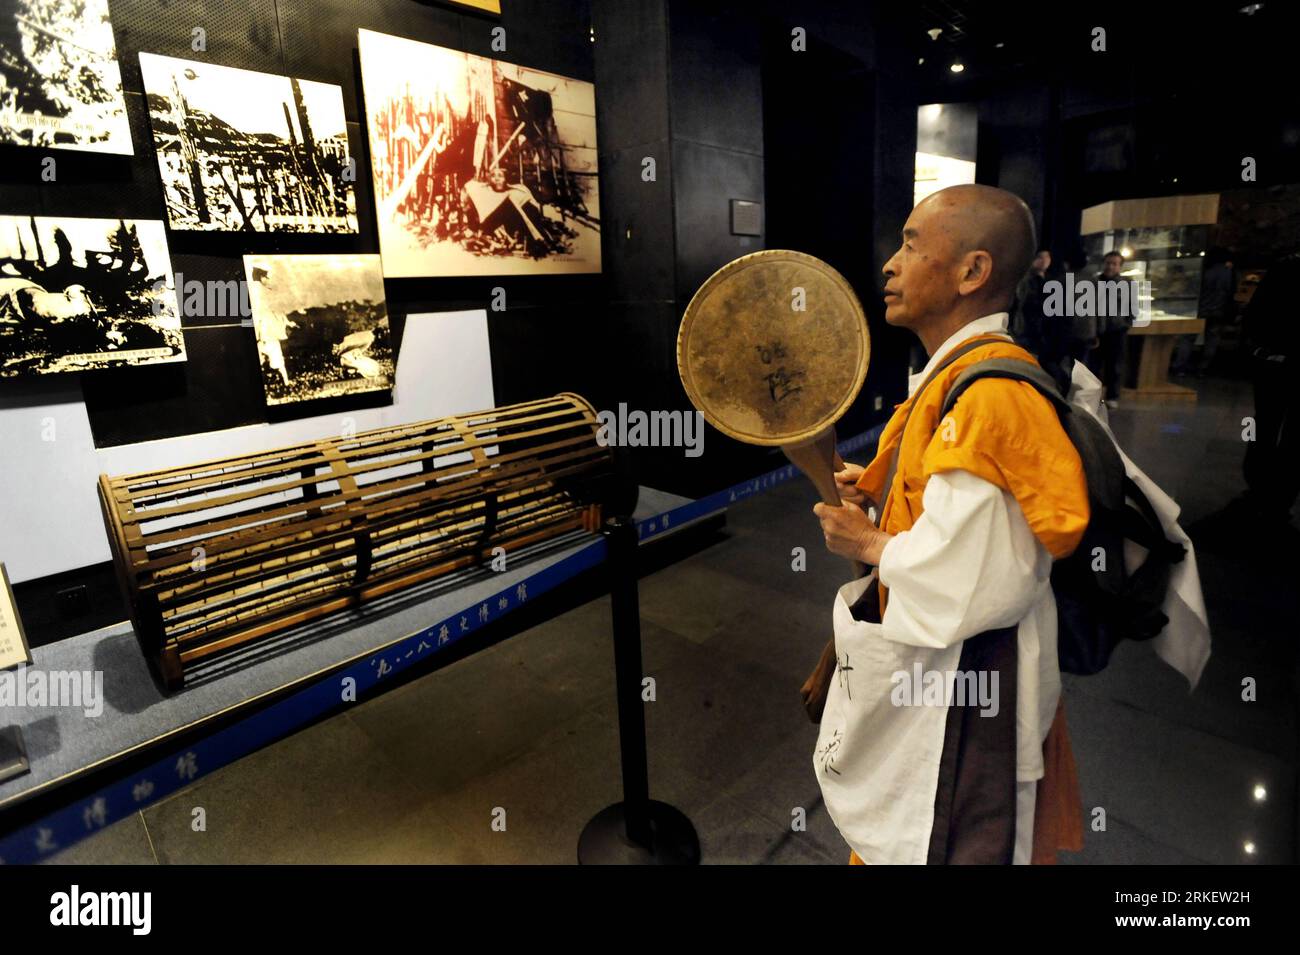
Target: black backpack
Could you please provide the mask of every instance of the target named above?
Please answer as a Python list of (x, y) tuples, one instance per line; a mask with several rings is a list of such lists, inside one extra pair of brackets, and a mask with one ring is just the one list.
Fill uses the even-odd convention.
[[(1148, 498), (1126, 474), (1122, 459), (1104, 427), (1089, 414), (1074, 408), (1066, 399), (1069, 379), (1068, 365), (1053, 375), (1037, 364), (1018, 359), (996, 358), (975, 363), (958, 374), (944, 400), (939, 420), (943, 420), (967, 388), (982, 378), (1002, 378), (1027, 382), (1055, 406), (1062, 426), (1082, 459), (1088, 491), (1091, 518), (1077, 550), (1054, 563), (1050, 579), (1057, 605), (1059, 666), (1062, 672), (1085, 675), (1100, 672), (1107, 664), (1112, 651), (1121, 640), (1147, 640), (1157, 635), (1169, 621), (1162, 610), (1172, 566), (1185, 558), (1185, 547), (1167, 538)], [(1144, 561), (1131, 574), (1126, 572), (1123, 551), (1125, 540), (1132, 540), (1148, 551)]]

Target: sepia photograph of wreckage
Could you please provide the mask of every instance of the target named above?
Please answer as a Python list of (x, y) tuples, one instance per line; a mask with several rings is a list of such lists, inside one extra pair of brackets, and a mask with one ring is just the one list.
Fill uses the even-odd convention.
[(164, 228), (162, 221), (0, 216), (0, 377), (54, 373), (185, 360), (185, 351)]
[(107, 0), (10, 0), (0, 4), (0, 143), (130, 155), (133, 149)]
[(436, 46), (360, 30), (359, 49), (384, 274), (388, 277), (600, 272), (600, 231), (594, 90), (592, 84)]
[(173, 230), (354, 233), (358, 231), (355, 191), (352, 184), (341, 88), (334, 85), (144, 53), (140, 61), (169, 222)]
[(391, 339), (379, 255), (339, 254), (335, 255), (245, 255), (244, 263), (267, 405), (276, 405), (393, 388), (395, 360)]

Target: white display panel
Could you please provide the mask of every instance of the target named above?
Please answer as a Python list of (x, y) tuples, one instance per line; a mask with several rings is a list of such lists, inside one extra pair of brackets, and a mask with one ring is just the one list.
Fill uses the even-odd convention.
[(0, 436), (3, 440), (5, 466), (0, 469), (0, 555), (15, 583), (110, 560), (110, 553), (96, 494), (98, 474), (118, 475), (256, 452), (336, 434), (345, 426), (359, 431), (495, 407), (485, 310), (408, 315), (397, 365), (392, 405), (291, 421), (257, 425), (95, 450), (88, 417), (77, 383), (50, 379), (38, 399), (0, 395)]

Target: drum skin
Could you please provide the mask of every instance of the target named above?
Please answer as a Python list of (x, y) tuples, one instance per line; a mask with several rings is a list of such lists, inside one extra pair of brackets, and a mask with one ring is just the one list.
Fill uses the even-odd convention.
[(690, 401), (716, 429), (733, 438), (754, 445), (789, 446), (807, 443), (830, 428), (847, 411), (862, 387), (869, 364), (870, 343), (865, 314), (851, 286), (836, 270), (813, 256), (789, 250), (764, 250), (733, 260), (706, 280), (687, 306), (679, 332), (677, 351), (679, 373)]

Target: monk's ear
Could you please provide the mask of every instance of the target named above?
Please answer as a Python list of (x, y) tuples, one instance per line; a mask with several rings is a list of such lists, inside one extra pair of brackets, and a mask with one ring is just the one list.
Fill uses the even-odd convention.
[(967, 253), (962, 259), (959, 270), (958, 283), (958, 292), (962, 295), (970, 295), (985, 287), (991, 281), (993, 264), (991, 253), (985, 250), (975, 250)]

